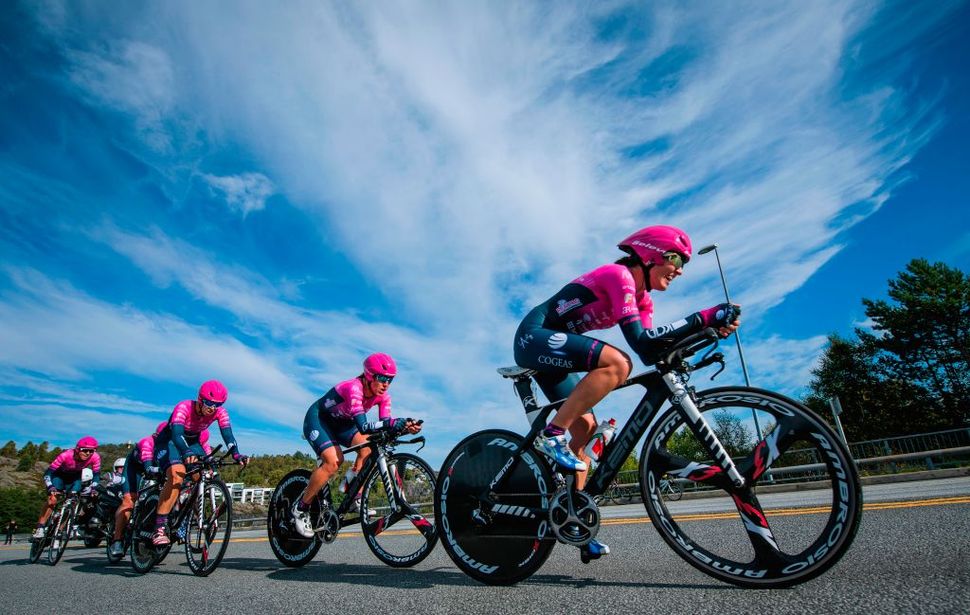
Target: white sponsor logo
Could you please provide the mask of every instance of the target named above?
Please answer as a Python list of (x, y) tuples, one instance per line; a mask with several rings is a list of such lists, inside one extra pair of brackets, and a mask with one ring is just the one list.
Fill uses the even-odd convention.
[(310, 435), (310, 439), (311, 441), (315, 441), (319, 436), (320, 435), (318, 430), (312, 430), (309, 435)]
[(326, 399), (328, 400), (325, 400), (324, 404), (326, 408), (330, 408), (337, 404), (336, 403), (335, 401), (331, 399)]
[(541, 355), (537, 358), (539, 363), (545, 364), (557, 367), (568, 368), (573, 368), (573, 362), (562, 358), (554, 357), (550, 357), (545, 355)]
[(547, 342), (548, 345), (551, 349), (556, 350), (562, 347), (567, 343), (568, 337), (565, 333), (560, 332), (554, 334), (550, 336)]
[(581, 300), (577, 298), (567, 301), (560, 299), (557, 303), (556, 311), (558, 315), (562, 315), (567, 312), (581, 305)]

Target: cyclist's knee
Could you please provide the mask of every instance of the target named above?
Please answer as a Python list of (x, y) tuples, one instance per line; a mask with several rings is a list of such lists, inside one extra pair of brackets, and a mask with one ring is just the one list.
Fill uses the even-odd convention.
[(632, 371), (632, 362), (629, 356), (624, 352), (612, 346), (605, 346), (601, 354), (597, 368), (602, 370), (614, 380), (616, 384), (620, 384), (627, 379)]

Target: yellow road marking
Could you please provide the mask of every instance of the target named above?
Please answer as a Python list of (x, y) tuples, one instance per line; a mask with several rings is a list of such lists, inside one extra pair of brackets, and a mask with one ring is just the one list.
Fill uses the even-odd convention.
[[(863, 507), (864, 511), (899, 509), (932, 506), (937, 506), (963, 504), (970, 504), (970, 496), (957, 496), (922, 500), (865, 503)], [(804, 508), (790, 508), (768, 509), (764, 511), (767, 517), (791, 516), (829, 513), (831, 507), (806, 507)], [(674, 515), (673, 520), (677, 522), (730, 519), (738, 519), (737, 512), (721, 512), (719, 513), (700, 513), (680, 515)], [(652, 523), (648, 516), (639, 518), (626, 518), (606, 519), (600, 525), (620, 525)], [(243, 543), (268, 542), (267, 536), (259, 537), (231, 538), (230, 543)], [(392, 530), (382, 533), (389, 536), (402, 535), (419, 535), (418, 530)], [(17, 550), (27, 550), (27, 545), (21, 546), (8, 546), (0, 547), (0, 551)], [(348, 539), (357, 537), (358, 532), (338, 534), (338, 538)]]

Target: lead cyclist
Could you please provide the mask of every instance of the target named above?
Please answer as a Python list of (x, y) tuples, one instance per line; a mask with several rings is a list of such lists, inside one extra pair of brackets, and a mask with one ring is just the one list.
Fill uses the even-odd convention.
[[(690, 237), (677, 227), (657, 225), (638, 230), (617, 245), (627, 256), (581, 275), (566, 285), (549, 299), (531, 310), (520, 324), (515, 335), (514, 355), (517, 365), (539, 371), (534, 377), (542, 392), (551, 401), (566, 399), (551, 422), (536, 439), (536, 449), (563, 467), (576, 472), (576, 489), (585, 487), (587, 467), (584, 449), (597, 424), (591, 408), (631, 375), (632, 361), (626, 353), (602, 341), (582, 334), (588, 331), (608, 329), (618, 324), (626, 341), (646, 365), (654, 364), (662, 351), (682, 339), (706, 327), (715, 327), (724, 338), (739, 328), (739, 305), (721, 304), (692, 314), (672, 323), (654, 327), (651, 291), (664, 292), (683, 271), (693, 252)], [(584, 561), (609, 554), (609, 546), (594, 539), (582, 547)], [(571, 439), (567, 445), (565, 431), (570, 431)], [(581, 379), (576, 372), (588, 372)]]

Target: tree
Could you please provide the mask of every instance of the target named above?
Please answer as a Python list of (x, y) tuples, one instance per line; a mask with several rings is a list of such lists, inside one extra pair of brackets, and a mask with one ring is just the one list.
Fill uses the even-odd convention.
[(813, 375), (806, 403), (822, 416), (830, 416), (829, 399), (837, 394), (844, 412), (841, 418), (848, 440), (855, 441), (966, 425), (970, 403), (967, 396), (970, 374), (967, 370), (970, 351), (970, 277), (941, 263), (931, 264), (924, 260), (914, 260), (889, 285), (889, 296), (895, 303), (863, 299), (867, 315), (874, 323), (872, 332), (856, 329), (856, 341), (833, 335)]
[(887, 374), (900, 380), (913, 383), (931, 392), (933, 399), (940, 407), (938, 413), (941, 424), (954, 427), (965, 425), (970, 417), (970, 300), (970, 277), (942, 263), (930, 263), (922, 258), (910, 262), (897, 279), (889, 281), (889, 297), (895, 302), (863, 300), (867, 316), (873, 320), (875, 334), (864, 334), (866, 341), (882, 352), (879, 361)]
[[(744, 425), (740, 417), (726, 410), (722, 409), (714, 412), (712, 416), (705, 414), (705, 418), (714, 422), (712, 428), (720, 441), (730, 455), (739, 458), (750, 453), (753, 443), (753, 435)], [(672, 434), (667, 443), (667, 449), (672, 453), (690, 460), (699, 462), (711, 459), (710, 455), (705, 447), (686, 424)]]
[(17, 457), (17, 448), (15, 443), (13, 440), (9, 440), (0, 450), (0, 457), (13, 458)]

